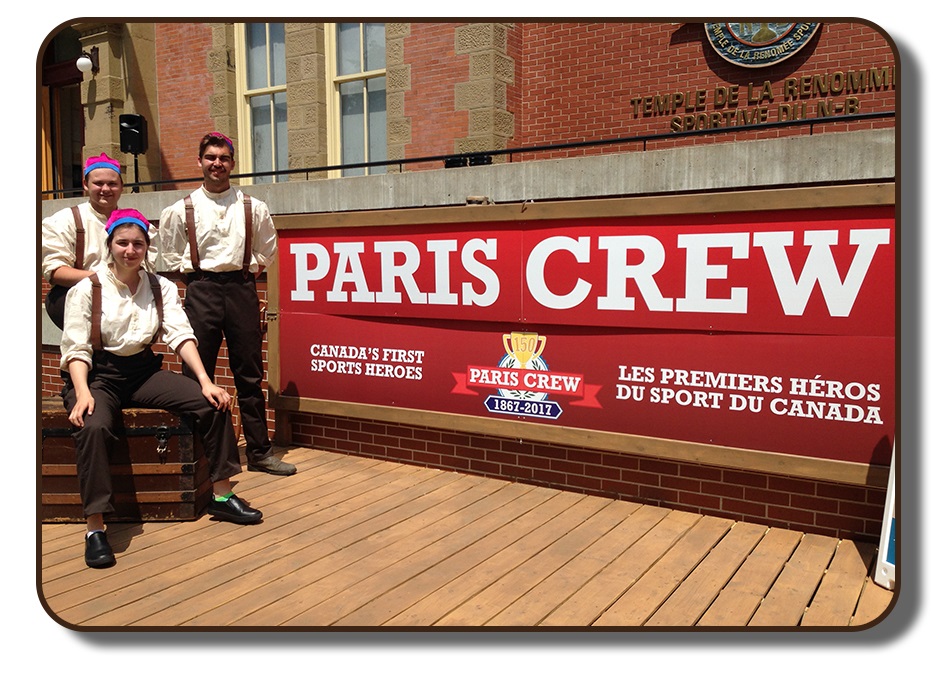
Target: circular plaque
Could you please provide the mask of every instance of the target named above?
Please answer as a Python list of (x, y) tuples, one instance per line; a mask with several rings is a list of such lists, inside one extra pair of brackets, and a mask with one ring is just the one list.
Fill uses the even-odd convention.
[(820, 23), (748, 22), (705, 23), (705, 32), (712, 46), (721, 57), (736, 65), (753, 68), (770, 66), (791, 57), (806, 45), (819, 29)]

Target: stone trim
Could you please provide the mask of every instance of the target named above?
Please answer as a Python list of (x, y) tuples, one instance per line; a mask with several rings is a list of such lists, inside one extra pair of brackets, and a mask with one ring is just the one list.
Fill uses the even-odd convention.
[[(456, 152), (472, 152), (505, 149), (514, 135), (515, 119), (513, 112), (508, 109), (508, 87), (515, 83), (515, 62), (507, 52), (508, 36), (514, 25), (503, 23), (476, 23), (462, 25), (456, 29), (456, 52), (470, 55), (469, 81), (456, 84), (456, 110), (469, 111), (469, 136), (455, 141)], [(501, 161), (498, 156), (494, 161)]]
[[(125, 75), (123, 65), (123, 25), (116, 23), (85, 23), (74, 26), (79, 33), (81, 49), (89, 53), (94, 48), (98, 48), (99, 58), (99, 72), (85, 74), (79, 90), (85, 119), (84, 156), (93, 156), (104, 152), (113, 157), (121, 157), (118, 122), (119, 115), (124, 113), (125, 101)], [(130, 183), (133, 177), (127, 172), (123, 180)]]
[[(238, 110), (235, 49), (235, 23), (214, 23), (210, 24), (212, 36), (212, 48), (207, 57), (207, 65), (213, 84), (209, 102), (209, 111), (215, 130), (234, 138), (238, 137)], [(236, 154), (236, 172), (242, 172), (240, 149)]]
[[(387, 127), (387, 155), (389, 160), (404, 159), (407, 145), (412, 141), (412, 121), (405, 115), (405, 92), (411, 89), (411, 72), (410, 65), (405, 63), (404, 48), (404, 38), (410, 35), (412, 23), (386, 23), (385, 27), (386, 41), (386, 83)], [(399, 167), (391, 166), (387, 171), (394, 172), (398, 171)]]
[[(289, 169), (294, 169), (328, 165), (328, 143), (327, 138), (328, 108), (326, 78), (325, 28), (323, 23), (285, 23)], [(326, 171), (310, 175), (292, 174), (290, 180), (305, 180), (316, 177), (327, 178)]]

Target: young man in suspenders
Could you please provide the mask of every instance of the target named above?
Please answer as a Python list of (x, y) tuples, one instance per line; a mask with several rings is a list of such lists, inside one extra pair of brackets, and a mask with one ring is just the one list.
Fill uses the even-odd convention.
[(243, 433), (245, 437), (248, 469), (279, 475), (292, 475), (297, 468), (274, 457), (268, 433), (265, 402), (261, 386), (263, 378), (262, 341), (258, 296), (254, 280), (276, 257), (276, 234), (269, 210), (265, 203), (244, 194), (230, 185), (230, 176), (234, 166), (234, 146), (224, 134), (214, 132), (205, 135), (200, 143), (198, 161), (203, 174), (203, 186), (162, 211), (159, 228), (159, 254), (167, 271), (184, 274), (187, 286), (184, 307), (197, 338), (199, 352), (206, 371), (213, 374), (223, 337), (228, 346), (229, 364), (234, 378)]
[[(42, 220), (42, 274), (51, 287), (45, 301), (47, 312), (55, 325), (62, 329), (66, 293), (70, 287), (91, 274), (94, 267), (100, 264), (105, 256), (105, 224), (117, 206), (124, 186), (119, 162), (103, 153), (96, 157), (89, 157), (84, 165), (83, 186), (89, 200), (80, 205), (64, 209)], [(155, 249), (151, 248), (146, 264), (150, 269), (156, 255)], [(156, 233), (155, 228), (150, 226), (150, 234), (154, 240)]]

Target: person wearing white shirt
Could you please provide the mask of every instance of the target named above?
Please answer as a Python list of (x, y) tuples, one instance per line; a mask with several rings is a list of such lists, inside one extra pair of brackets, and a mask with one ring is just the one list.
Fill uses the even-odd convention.
[[(237, 443), (230, 421), (231, 396), (212, 382), (201, 364), (193, 331), (178, 298), (176, 284), (146, 271), (143, 267), (150, 241), (148, 220), (134, 209), (115, 209), (105, 225), (107, 255), (97, 271), (73, 286), (67, 293), (60, 365), (68, 374), (62, 397), (74, 430), (80, 491), (87, 528), (85, 560), (89, 567), (100, 568), (116, 563), (104, 529), (104, 515), (114, 511), (108, 453), (116, 438), (114, 430), (125, 406), (161, 409), (192, 417), (209, 462), (213, 496), (208, 512), (213, 517), (240, 524), (258, 523), (264, 516), (233, 495), (231, 478), (241, 472)], [(196, 376), (194, 380), (162, 367), (162, 357), (150, 348), (159, 339), (192, 368)]]
[[(103, 153), (96, 157), (89, 157), (84, 166), (83, 187), (89, 199), (78, 206), (62, 209), (41, 221), (42, 275), (51, 286), (45, 301), (46, 311), (55, 325), (62, 329), (66, 292), (75, 284), (92, 273), (105, 257), (105, 223), (116, 208), (123, 189), (120, 163)], [(151, 246), (146, 263), (146, 269), (153, 269), (157, 251)], [(150, 224), (150, 237), (155, 240), (156, 228)]]
[[(242, 429), (245, 438), (248, 470), (286, 476), (296, 473), (296, 467), (274, 456), (267, 426), (266, 406), (262, 386), (264, 372), (258, 296), (255, 279), (276, 258), (277, 236), (267, 204), (230, 186), (230, 176), (234, 166), (234, 145), (225, 135), (215, 132), (204, 135), (199, 146), (199, 164), (203, 173), (203, 185), (189, 195), (163, 210), (159, 226), (159, 255), (165, 270), (183, 275), (187, 283), (184, 307), (198, 339), (198, 350), (206, 371), (213, 374), (223, 339), (227, 343), (230, 368), (234, 379)], [(188, 366), (182, 371), (191, 376)]]

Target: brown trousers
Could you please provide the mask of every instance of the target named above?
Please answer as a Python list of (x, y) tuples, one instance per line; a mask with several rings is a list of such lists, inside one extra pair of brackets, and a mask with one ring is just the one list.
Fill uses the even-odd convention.
[[(229, 366), (233, 376), (248, 460), (256, 462), (273, 454), (268, 432), (265, 399), (262, 389), (263, 373), (262, 338), (258, 296), (253, 275), (245, 275), (239, 271), (221, 273), (201, 272), (189, 275), (184, 305), (184, 309), (198, 341), (198, 350), (206, 372), (213, 379), (219, 351), (224, 337), (227, 344)], [(193, 376), (187, 367), (182, 368), (186, 375)]]
[[(201, 436), (213, 483), (241, 473), (240, 458), (229, 412), (217, 411), (202, 394), (200, 385), (195, 381), (161, 367), (162, 357), (147, 349), (137, 355), (124, 357), (101, 351), (94, 354), (93, 367), (89, 374), (89, 387), (95, 402), (93, 413), (86, 416), (83, 427), (73, 433), (77, 454), (77, 465), (84, 515), (114, 512), (109, 456), (110, 449), (117, 440), (117, 430), (121, 425), (121, 409), (131, 407), (160, 409), (191, 418), (196, 432)], [(76, 391), (68, 377), (62, 396), (67, 411), (71, 411), (76, 402)]]

